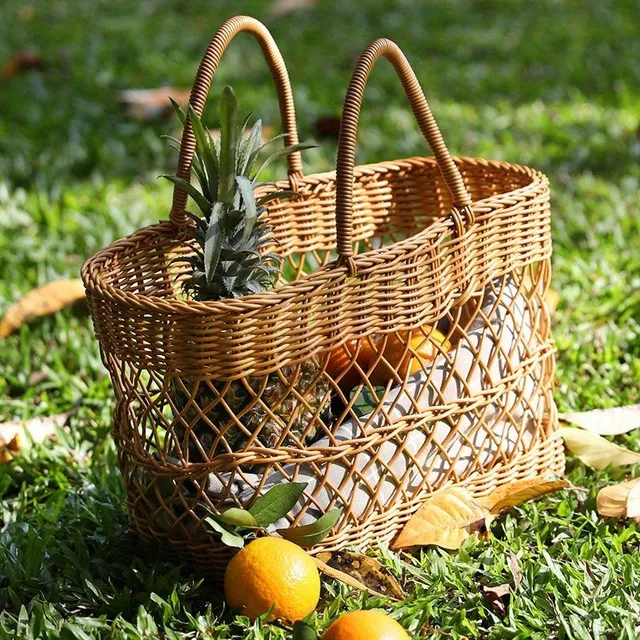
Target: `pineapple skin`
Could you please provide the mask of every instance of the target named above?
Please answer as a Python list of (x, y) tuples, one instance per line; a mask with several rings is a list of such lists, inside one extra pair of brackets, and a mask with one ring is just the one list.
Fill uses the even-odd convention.
[[(251, 376), (228, 383), (211, 381), (214, 391), (204, 382), (200, 383), (192, 403), (179, 382), (171, 381), (171, 395), (179, 415), (174, 418), (173, 430), (184, 456), (188, 450), (189, 462), (205, 462), (214, 456), (242, 450), (249, 442), (250, 434), (258, 434), (251, 442), (252, 447), (275, 448), (288, 424), (288, 434), (280, 444), (284, 446), (296, 446), (300, 441), (307, 445), (316, 439), (318, 419), (328, 426), (331, 421), (330, 383), (321, 375), (319, 362), (314, 357), (297, 365), (285, 365), (279, 371), (263, 376)], [(192, 436), (188, 436), (184, 422), (190, 425)], [(193, 385), (184, 379), (184, 386), (191, 390)], [(194, 437), (198, 440), (206, 456), (194, 442)], [(312, 428), (307, 429), (312, 420), (316, 423)], [(306, 402), (302, 402), (296, 394), (305, 398)], [(221, 432), (223, 437), (214, 444)], [(244, 429), (238, 426), (239, 421)]]

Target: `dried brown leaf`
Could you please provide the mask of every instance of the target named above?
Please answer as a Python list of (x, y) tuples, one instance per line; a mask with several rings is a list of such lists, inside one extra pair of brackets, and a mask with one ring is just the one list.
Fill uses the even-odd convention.
[(80, 279), (71, 279), (52, 282), (31, 291), (8, 309), (0, 324), (0, 339), (7, 336), (32, 318), (48, 315), (58, 311), (79, 300), (84, 299), (85, 295), (84, 287)]
[(376, 597), (385, 597), (384, 594), (376, 592), (368, 587), (362, 582), (350, 575), (344, 572), (334, 568), (324, 562), (319, 557), (313, 557), (314, 560), (320, 572), (330, 577), (338, 580), (354, 588)]
[(332, 568), (344, 572), (362, 583), (373, 592), (400, 600), (404, 598), (405, 594), (397, 581), (380, 562), (375, 559), (360, 553), (343, 550), (331, 553), (325, 552), (316, 557)]
[(470, 534), (468, 529), (481, 521), (489, 514), (489, 510), (475, 501), (470, 493), (465, 488), (453, 487), (437, 493), (430, 497), (410, 519), (392, 545), (392, 548), (397, 549), (416, 546), (435, 545), (448, 549), (458, 549)]
[(636, 478), (628, 481), (605, 487), (599, 491), (596, 503), (596, 507), (599, 514), (606, 517), (625, 517), (634, 518), (640, 516), (640, 478)]
[(564, 421), (594, 433), (605, 436), (620, 435), (628, 432), (640, 427), (640, 404), (635, 404), (615, 408), (594, 410), (585, 412), (581, 412), (563, 413), (559, 414), (560, 419)]
[(38, 53), (23, 51), (18, 51), (8, 59), (4, 63), (0, 72), (0, 79), (5, 80), (9, 79), (28, 70), (37, 69), (41, 70), (45, 68), (46, 64), (43, 58)]
[(522, 573), (520, 569), (519, 562), (517, 556), (512, 552), (510, 552), (508, 561), (509, 565), (514, 581), (514, 590), (518, 589), (521, 583), (523, 578)]
[(276, 0), (271, 5), (268, 12), (273, 16), (282, 16), (293, 12), (299, 9), (312, 7), (317, 4), (317, 0)]
[(597, 469), (603, 469), (610, 465), (615, 466), (624, 466), (640, 462), (640, 453), (635, 452), (624, 448), (609, 441), (597, 434), (581, 429), (569, 427), (561, 427), (560, 432), (568, 449), (586, 464)]
[(186, 107), (190, 96), (190, 89), (167, 87), (162, 87), (154, 89), (134, 89), (124, 90), (120, 92), (119, 97), (120, 102), (125, 106), (127, 115), (142, 120), (152, 120), (158, 118), (168, 118), (172, 116), (174, 112), (171, 104), (169, 98), (173, 98), (181, 106)]
[(491, 587), (483, 586), (482, 590), (483, 594), (494, 610), (501, 614), (506, 613), (506, 607), (511, 591), (511, 586), (507, 583)]

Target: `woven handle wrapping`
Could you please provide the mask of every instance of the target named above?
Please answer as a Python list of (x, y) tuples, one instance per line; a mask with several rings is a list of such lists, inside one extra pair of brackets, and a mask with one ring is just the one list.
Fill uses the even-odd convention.
[[(199, 66), (190, 96), (189, 102), (198, 115), (202, 114), (212, 81), (222, 56), (229, 43), (238, 33), (245, 32), (253, 34), (258, 41), (273, 76), (277, 91), (283, 130), (287, 135), (284, 144), (293, 145), (298, 143), (298, 138), (292, 89), (284, 60), (272, 36), (263, 24), (255, 19), (247, 16), (236, 16), (226, 21), (212, 39)], [(196, 144), (191, 124), (187, 118), (182, 136), (176, 176), (190, 181), (193, 156)], [(177, 225), (184, 225), (188, 220), (185, 211), (188, 195), (176, 185), (173, 192), (173, 201), (170, 216), (171, 221)], [(302, 176), (302, 165), (300, 151), (288, 155), (289, 176), (293, 188), (297, 178)]]
[[(460, 173), (447, 148), (414, 72), (398, 45), (387, 39), (378, 39), (369, 46), (361, 56), (352, 75), (344, 103), (337, 157), (336, 184), (336, 221), (338, 264), (347, 266), (350, 276), (355, 273), (352, 242), (353, 228), (353, 194), (355, 151), (358, 124), (364, 92), (369, 75), (376, 61), (382, 56), (388, 59), (399, 76), (417, 122), (434, 155), (453, 200), (454, 211), (464, 210), (467, 224), (472, 223), (471, 200)], [(457, 231), (462, 232), (462, 222), (458, 214)]]

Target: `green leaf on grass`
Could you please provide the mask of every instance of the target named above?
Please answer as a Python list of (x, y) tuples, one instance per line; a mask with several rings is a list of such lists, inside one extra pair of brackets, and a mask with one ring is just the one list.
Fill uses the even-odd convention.
[(205, 520), (216, 533), (220, 534), (222, 543), (227, 546), (237, 548), (243, 548), (245, 543), (244, 538), (238, 534), (228, 529), (212, 517), (206, 517)]
[(280, 484), (273, 487), (263, 495), (258, 498), (249, 510), (259, 525), (264, 527), (276, 521), (287, 514), (295, 505), (306, 487), (308, 483), (301, 483), (289, 482), (291, 483)]
[(342, 514), (342, 509), (335, 509), (328, 512), (312, 523), (307, 525), (278, 529), (278, 533), (284, 538), (293, 542), (303, 547), (313, 546), (323, 540), (334, 526)]

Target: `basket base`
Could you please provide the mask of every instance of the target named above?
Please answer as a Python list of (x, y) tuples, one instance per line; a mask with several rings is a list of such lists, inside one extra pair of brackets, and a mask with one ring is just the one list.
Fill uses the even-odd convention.
[[(526, 454), (520, 456), (509, 464), (497, 466), (485, 473), (473, 475), (463, 481), (446, 486), (465, 487), (478, 497), (488, 494), (497, 487), (523, 479), (552, 472), (562, 476), (565, 467), (564, 444), (557, 430)], [(365, 548), (384, 546), (393, 540), (414, 512), (432, 495), (427, 492), (414, 501), (374, 517), (359, 526), (347, 525), (338, 534), (326, 538), (323, 543), (309, 551), (313, 554), (323, 551), (331, 552), (350, 547)], [(166, 554), (196, 565), (199, 571), (213, 580), (216, 585), (222, 585), (226, 566), (237, 550), (216, 542), (198, 543), (165, 539)], [(131, 528), (141, 539), (141, 543), (157, 547), (159, 538), (154, 532), (144, 527), (142, 521), (131, 518)]]

